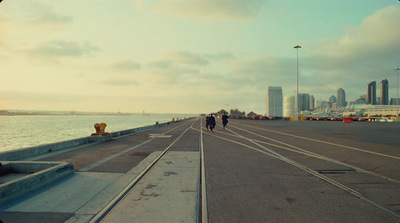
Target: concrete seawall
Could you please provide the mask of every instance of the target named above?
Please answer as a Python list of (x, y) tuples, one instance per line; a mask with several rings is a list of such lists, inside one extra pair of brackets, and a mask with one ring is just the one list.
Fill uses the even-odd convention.
[(34, 191), (42, 187), (50, 184), (66, 176), (70, 175), (74, 173), (73, 165), (69, 163), (63, 162), (30, 162), (19, 161), (15, 162), (7, 162), (1, 166), (0, 170), (0, 176), (7, 173), (11, 175), (20, 175), (22, 176), (4, 183), (5, 182), (0, 182), (0, 204), (5, 203), (13, 199), (32, 191)]
[(77, 146), (93, 143), (99, 143), (112, 140), (114, 137), (118, 137), (134, 133), (139, 132), (145, 131), (163, 126), (169, 124), (170, 122), (162, 123), (156, 125), (152, 125), (130, 129), (121, 131), (113, 132), (107, 135), (91, 136), (69, 140), (64, 141), (60, 142), (25, 148), (2, 152), (0, 154), (0, 161), (15, 161), (22, 160), (27, 158), (57, 151)]

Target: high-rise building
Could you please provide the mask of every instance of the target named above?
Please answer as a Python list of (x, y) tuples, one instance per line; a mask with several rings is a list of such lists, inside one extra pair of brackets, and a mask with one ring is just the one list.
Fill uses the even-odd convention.
[(390, 105), (399, 105), (400, 103), (400, 98), (391, 98), (390, 103)]
[(341, 88), (338, 88), (337, 93), (337, 107), (346, 107), (346, 97), (345, 90)]
[(374, 81), (370, 82), (367, 86), (367, 104), (370, 104), (375, 105), (376, 103), (376, 81)]
[(298, 96), (298, 102), (299, 112), (302, 111), (309, 111), (310, 109), (310, 95), (308, 94), (303, 93), (299, 93)]
[(296, 104), (295, 100), (295, 96), (294, 95), (292, 96), (288, 96), (284, 97), (284, 115), (285, 117), (296, 116), (296, 107), (295, 109)]
[(387, 79), (383, 79), (380, 84), (380, 105), (388, 105), (389, 103), (389, 90), (388, 81)]
[(315, 108), (315, 100), (313, 95), (310, 95), (310, 110), (314, 110)]
[(329, 97), (329, 101), (330, 107), (333, 107), (331, 106), (337, 102), (337, 100), (336, 96), (333, 95)]
[(267, 100), (266, 98), (267, 110), (266, 114), (267, 116), (278, 117), (282, 117), (283, 113), (283, 100), (282, 87), (270, 87), (272, 86), (268, 87)]

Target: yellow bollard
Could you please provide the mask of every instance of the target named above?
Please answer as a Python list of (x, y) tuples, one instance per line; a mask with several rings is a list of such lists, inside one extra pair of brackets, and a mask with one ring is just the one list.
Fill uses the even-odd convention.
[(96, 131), (96, 133), (91, 134), (94, 135), (99, 135), (108, 134), (108, 132), (105, 132), (105, 129), (107, 125), (106, 123), (96, 123), (95, 122), (94, 127)]

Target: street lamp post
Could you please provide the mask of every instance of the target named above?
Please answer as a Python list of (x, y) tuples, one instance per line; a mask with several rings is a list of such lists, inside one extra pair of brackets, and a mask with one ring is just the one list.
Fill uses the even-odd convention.
[(396, 74), (397, 74), (397, 94), (396, 101), (397, 109), (397, 113), (396, 117), (397, 115), (397, 120), (399, 120), (399, 109), (398, 111), (399, 107), (399, 101), (398, 97), (399, 99), (398, 92), (398, 72), (396, 72), (397, 71), (399, 71), (400, 69), (400, 68), (395, 68), (394, 71), (395, 69)]
[(295, 50), (296, 48), (297, 54), (297, 83), (296, 98), (297, 108), (296, 106), (297, 111), (296, 114), (297, 112), (296, 116), (297, 114), (297, 118), (296, 120), (298, 119), (299, 115), (299, 102), (298, 98), (299, 82), (299, 77), (298, 66), (299, 68), (298, 63), (298, 49), (302, 47), (299, 45), (294, 46)]

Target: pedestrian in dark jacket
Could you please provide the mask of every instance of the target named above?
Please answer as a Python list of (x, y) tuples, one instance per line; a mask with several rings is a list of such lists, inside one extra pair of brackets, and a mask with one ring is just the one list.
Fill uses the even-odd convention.
[(225, 129), (228, 122), (228, 118), (229, 118), (227, 114), (223, 114), (222, 117), (223, 130), (224, 129)]
[(211, 114), (207, 116), (206, 117), (206, 128), (208, 132), (209, 126), (209, 119), (211, 115)]
[(216, 119), (214, 115), (212, 113), (209, 119), (209, 126), (212, 133), (213, 131), (213, 130), (215, 127), (216, 123)]

